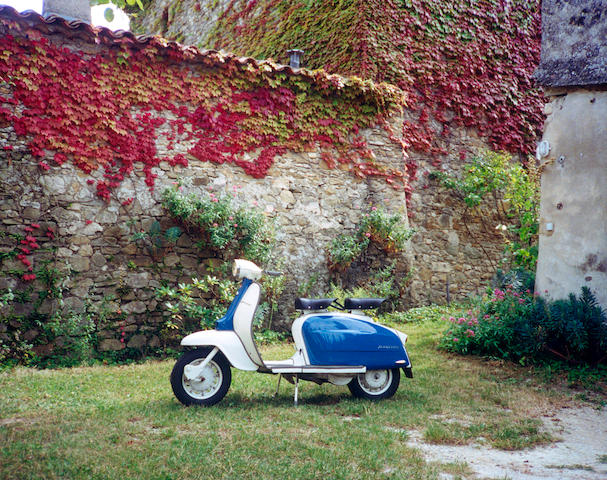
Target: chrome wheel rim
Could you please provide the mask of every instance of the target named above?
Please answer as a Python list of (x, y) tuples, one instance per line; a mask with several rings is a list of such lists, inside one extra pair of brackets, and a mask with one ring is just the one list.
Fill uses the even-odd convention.
[(392, 370), (370, 370), (362, 374), (358, 374), (358, 382), (362, 390), (366, 393), (372, 395), (380, 395), (384, 393), (389, 389), (392, 382)]
[[(205, 366), (205, 367), (197, 378), (193, 379), (187, 379), (183, 373), (182, 376), (182, 385), (186, 393), (193, 398), (200, 400), (208, 399), (217, 393), (221, 387), (223, 379), (223, 374), (218, 364), (212, 360)], [(199, 358), (188, 365), (197, 366), (205, 360), (204, 358)]]

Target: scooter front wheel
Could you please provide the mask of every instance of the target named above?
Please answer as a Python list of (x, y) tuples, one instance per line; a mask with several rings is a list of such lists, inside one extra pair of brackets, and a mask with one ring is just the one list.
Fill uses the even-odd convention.
[(365, 373), (359, 374), (349, 382), (348, 387), (353, 396), (359, 398), (363, 398), (375, 401), (378, 400), (392, 397), (397, 390), (400, 382), (400, 371), (397, 367), (393, 369), (377, 370), (369, 370)]
[(211, 406), (217, 403), (226, 395), (231, 383), (231, 371), (229, 362), (221, 352), (217, 352), (215, 356), (210, 360), (196, 378), (188, 378), (184, 373), (185, 367), (189, 365), (194, 367), (203, 363), (212, 350), (211, 348), (200, 348), (185, 353), (178, 359), (172, 371), (170, 379), (173, 391), (178, 400), (186, 406), (193, 405)]

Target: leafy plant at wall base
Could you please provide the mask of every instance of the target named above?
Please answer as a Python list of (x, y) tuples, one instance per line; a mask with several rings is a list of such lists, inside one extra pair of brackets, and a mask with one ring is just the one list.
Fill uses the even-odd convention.
[(96, 339), (96, 325), (91, 315), (87, 313), (78, 313), (71, 311), (65, 313), (57, 313), (52, 316), (45, 326), (46, 332), (50, 339), (54, 339), (54, 347), (51, 355), (39, 364), (43, 365), (52, 365), (56, 367), (65, 367), (78, 365), (92, 358), (94, 354), (94, 346)]
[(202, 237), (201, 242), (204, 246), (210, 248), (220, 257), (226, 259), (241, 257), (263, 264), (269, 260), (275, 237), (273, 226), (264, 215), (257, 211), (243, 206), (236, 206), (229, 195), (222, 195), (216, 196), (213, 192), (199, 196), (191, 194), (186, 195), (176, 187), (165, 189), (163, 193), (163, 206), (172, 217), (183, 225), (186, 230), (199, 233)]
[(345, 271), (355, 259), (359, 257), (368, 246), (369, 242), (369, 238), (364, 238), (360, 239), (355, 236), (340, 234), (331, 241), (328, 250), (328, 265), (330, 270), (337, 271)]
[(372, 243), (389, 255), (403, 251), (406, 247), (406, 243), (416, 231), (406, 227), (404, 219), (400, 215), (387, 213), (383, 208), (371, 207), (369, 211), (362, 214), (356, 232), (352, 235), (340, 235), (333, 239), (329, 245), (327, 251), (329, 269), (333, 271), (344, 271), (348, 269), (352, 262), (362, 255)]
[(568, 299), (549, 301), (527, 291), (522, 293), (509, 289), (504, 290), (496, 289), (476, 307), (460, 315), (448, 318), (451, 324), (441, 339), (440, 346), (449, 351), (466, 354), (475, 354), (492, 356), (525, 363), (557, 359), (573, 365), (587, 364), (595, 365), (607, 362), (607, 317), (588, 288), (583, 286), (581, 297), (571, 294)]
[(181, 283), (175, 288), (166, 286), (157, 288), (156, 297), (163, 302), (166, 309), (170, 316), (165, 323), (163, 334), (168, 342), (176, 341), (185, 335), (201, 329), (213, 328), (216, 321), (225, 314), (230, 303), (238, 289), (237, 283), (229, 278), (220, 279), (212, 275), (207, 275), (201, 279), (193, 278), (190, 284)]
[(404, 250), (407, 242), (416, 231), (406, 227), (402, 217), (398, 214), (390, 214), (382, 208), (372, 207), (368, 213), (363, 214), (358, 230), (359, 238), (369, 238), (370, 241), (375, 243), (387, 254), (400, 252)]

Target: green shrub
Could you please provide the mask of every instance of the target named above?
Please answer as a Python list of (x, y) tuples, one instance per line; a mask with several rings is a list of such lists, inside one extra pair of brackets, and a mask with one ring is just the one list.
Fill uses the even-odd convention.
[(176, 287), (163, 286), (156, 289), (156, 297), (163, 302), (170, 316), (163, 327), (163, 334), (166, 340), (173, 341), (197, 330), (213, 328), (216, 321), (225, 314), (230, 303), (239, 288), (237, 282), (229, 278), (219, 278), (214, 275), (208, 275), (201, 279), (193, 278), (191, 284), (181, 283)]
[(360, 239), (356, 236), (342, 234), (334, 238), (331, 242), (328, 249), (329, 268), (333, 270), (346, 270), (356, 258), (358, 258), (367, 247), (369, 243), (369, 238)]
[(182, 194), (180, 185), (163, 190), (163, 206), (173, 218), (180, 222), (187, 231), (199, 233), (201, 237), (200, 247), (209, 248), (220, 257), (226, 259), (241, 257), (263, 264), (269, 259), (274, 243), (274, 229), (263, 214), (255, 210), (242, 206), (234, 205), (233, 199), (228, 195), (215, 196), (212, 192), (202, 196)]
[(567, 300), (547, 301), (527, 290), (521, 293), (509, 288), (505, 290), (495, 289), (479, 306), (456, 317), (450, 317), (451, 326), (445, 331), (440, 343), (442, 348), (455, 353), (485, 355), (517, 361), (522, 363), (557, 358), (573, 365), (584, 364), (595, 365), (607, 361), (607, 318), (588, 288), (584, 287), (579, 298), (572, 293)]
[[(211, 274), (207, 275), (201, 279), (193, 278), (190, 283), (179, 283), (176, 287), (162, 286), (156, 289), (156, 298), (162, 302), (169, 316), (164, 325), (162, 333), (167, 341), (175, 341), (186, 335), (195, 331), (214, 328), (217, 320), (224, 316), (240, 285), (238, 281), (228, 273), (230, 264), (226, 262), (223, 266), (216, 268), (209, 267)], [(279, 298), (285, 286), (285, 276), (279, 276), (273, 277), (269, 276), (261, 280), (263, 295), (263, 300), (258, 306), (254, 323), (258, 331), (271, 331), (273, 315), (277, 312)], [(268, 333), (264, 335), (269, 338), (273, 335)]]
[(94, 355), (94, 345), (96, 341), (96, 326), (92, 316), (88, 313), (78, 313), (71, 311), (64, 313), (57, 313), (53, 315), (45, 326), (46, 334), (49, 339), (54, 339), (54, 348), (49, 356), (38, 361), (37, 365), (43, 367), (66, 367), (75, 366), (92, 359)]
[(352, 235), (340, 235), (332, 240), (327, 249), (328, 257), (328, 266), (331, 271), (344, 271), (357, 259), (364, 253), (371, 244), (375, 244), (378, 248), (387, 254), (391, 254), (403, 251), (406, 247), (406, 243), (416, 231), (406, 227), (403, 218), (398, 214), (389, 214), (382, 208), (372, 207), (369, 211), (362, 214), (356, 232)]

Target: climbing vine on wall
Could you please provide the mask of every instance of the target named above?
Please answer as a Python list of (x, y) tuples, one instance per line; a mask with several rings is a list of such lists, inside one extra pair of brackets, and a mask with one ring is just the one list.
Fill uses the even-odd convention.
[[(102, 199), (109, 201), (123, 180), (136, 170), (142, 170), (148, 187), (153, 188), (156, 176), (154, 169), (163, 160), (174, 166), (186, 166), (194, 158), (202, 161), (236, 164), (254, 178), (264, 177), (272, 165), (287, 151), (320, 150), (322, 159), (329, 168), (341, 165), (359, 177), (380, 176), (397, 188), (403, 188), (404, 176), (401, 171), (388, 170), (377, 163), (358, 129), (386, 123), (387, 119), (402, 102), (402, 91), (390, 86), (379, 86), (360, 81), (349, 82), (320, 72), (304, 75), (289, 75), (278, 72), (268, 64), (254, 62), (242, 63), (232, 57), (220, 54), (204, 55), (197, 51), (155, 39), (138, 48), (115, 44), (96, 53), (87, 53), (53, 43), (33, 28), (24, 34), (0, 36), (0, 124), (13, 126), (18, 137), (29, 139), (28, 147), (43, 171), (68, 161), (88, 174), (103, 168), (103, 177), (95, 174), (88, 181)], [(175, 152), (177, 144), (188, 146), (188, 155)], [(15, 26), (7, 20), (2, 20), (6, 29)], [(159, 143), (166, 145), (160, 152)]]
[[(261, 58), (272, 57), (285, 61), (285, 50), (293, 48), (305, 49), (305, 66), (392, 83), (407, 92), (412, 118), (403, 125), (406, 146), (434, 157), (435, 166), (439, 166), (441, 155), (446, 154), (442, 140), (447, 139), (452, 128), (461, 126), (473, 128), (487, 140), (492, 149), (525, 154), (529, 154), (542, 127), (542, 96), (530, 77), (539, 63), (540, 39), (540, 23), (539, 0), (470, 0), (454, 1), (418, 0), (343, 0), (320, 2), (301, 0), (287, 2), (280, 0), (231, 0), (213, 30), (211, 46)], [(411, 159), (408, 173), (414, 176), (417, 166)]]

